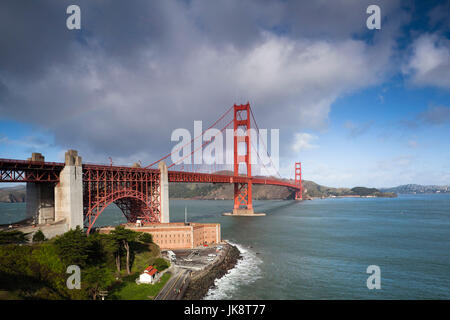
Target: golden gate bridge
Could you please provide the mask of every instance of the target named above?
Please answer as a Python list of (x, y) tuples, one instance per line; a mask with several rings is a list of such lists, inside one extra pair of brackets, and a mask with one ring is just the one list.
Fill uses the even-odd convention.
[[(46, 162), (40, 154), (26, 160), (0, 159), (0, 182), (27, 182), (27, 211), (30, 206), (39, 211), (46, 189), (53, 193), (55, 216), (74, 220), (68, 226), (83, 225), (90, 232), (101, 213), (114, 202), (121, 210), (129, 223), (139, 219), (146, 223), (168, 222), (168, 182), (185, 183), (218, 183), (234, 185), (234, 205), (232, 215), (254, 215), (252, 199), (252, 184), (285, 186), (295, 192), (295, 199), (302, 200), (302, 185), (301, 162), (295, 163), (294, 182), (282, 179), (277, 170), (278, 178), (270, 177), (252, 176), (251, 152), (254, 147), (250, 132), (253, 123), (259, 137), (259, 128), (249, 103), (242, 105), (233, 105), (208, 128), (185, 144), (145, 167), (135, 164), (131, 166), (119, 166), (81, 163), (81, 159), (74, 150), (68, 150), (64, 163)], [(218, 171), (216, 163), (207, 167), (194, 164), (186, 164), (186, 158), (191, 157), (210, 143), (227, 128), (233, 128), (233, 172)], [(217, 126), (221, 127), (213, 137), (195, 148), (195, 144), (206, 131)], [(173, 161), (173, 154), (178, 153), (188, 144), (194, 144), (194, 150)], [(238, 144), (245, 144), (245, 153), (240, 154)], [(242, 166), (246, 169), (245, 174), (239, 171)], [(267, 146), (261, 141), (267, 155)], [(31, 204), (31, 198), (35, 199), (36, 204)], [(257, 151), (260, 162), (265, 166)], [(76, 218), (78, 210), (80, 218)]]

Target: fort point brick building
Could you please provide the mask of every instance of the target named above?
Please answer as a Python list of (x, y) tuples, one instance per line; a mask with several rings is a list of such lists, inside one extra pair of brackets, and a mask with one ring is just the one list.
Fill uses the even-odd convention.
[[(156, 223), (139, 226), (129, 223), (124, 225), (127, 228), (137, 232), (146, 232), (151, 234), (153, 238), (153, 242), (157, 244), (162, 250), (189, 249), (204, 245), (216, 244), (221, 242), (221, 237), (220, 224), (216, 223), (209, 223), (205, 224), (201, 223)], [(113, 227), (104, 227), (99, 230), (100, 233), (108, 233), (114, 229)]]

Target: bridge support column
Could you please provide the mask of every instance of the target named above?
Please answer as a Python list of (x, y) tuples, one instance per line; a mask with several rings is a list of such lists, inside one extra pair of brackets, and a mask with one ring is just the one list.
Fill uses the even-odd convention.
[[(26, 208), (27, 218), (33, 218), (33, 224), (43, 224), (50, 223), (54, 222), (55, 218), (54, 197), (54, 184), (45, 182), (37, 183), (27, 182), (26, 187)], [(31, 158), (28, 158), (29, 161), (40, 162), (44, 162), (45, 160), (44, 156), (39, 153), (33, 153)]]
[[(252, 202), (251, 159), (251, 151), (250, 130), (251, 126), (250, 119), (250, 106), (248, 102), (246, 105), (234, 105), (234, 176), (236, 177), (240, 176), (239, 171), (239, 164), (243, 162), (246, 166), (246, 176), (249, 178), (247, 183), (234, 183), (234, 207), (232, 213), (224, 213), (224, 215), (241, 216), (264, 216), (264, 213), (254, 213)], [(239, 154), (238, 149), (239, 144), (245, 144), (245, 154)], [(244, 130), (239, 133), (238, 129)]]
[(295, 184), (299, 185), (300, 186), (300, 190), (296, 191), (295, 194), (295, 200), (303, 200), (303, 195), (302, 176), (302, 163), (300, 162), (296, 162), (295, 165)]
[(169, 204), (169, 190), (168, 173), (168, 169), (166, 164), (163, 160), (158, 165), (158, 167), (160, 171), (160, 200), (161, 223), (169, 223), (170, 221)]
[(58, 221), (65, 220), (65, 223), (68, 229), (74, 229), (78, 226), (83, 229), (83, 182), (82, 159), (78, 155), (76, 150), (68, 150), (65, 154), (65, 166), (60, 175), (60, 180), (55, 189), (55, 220)]

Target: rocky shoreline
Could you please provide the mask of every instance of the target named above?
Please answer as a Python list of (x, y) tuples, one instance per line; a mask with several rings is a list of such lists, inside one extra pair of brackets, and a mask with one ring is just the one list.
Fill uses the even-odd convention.
[(209, 289), (213, 287), (215, 280), (220, 278), (227, 274), (228, 270), (234, 268), (238, 260), (242, 258), (239, 250), (234, 246), (227, 244), (227, 251), (223, 259), (214, 265), (210, 268), (197, 275), (193, 275), (183, 297), (183, 300), (200, 300), (204, 298)]

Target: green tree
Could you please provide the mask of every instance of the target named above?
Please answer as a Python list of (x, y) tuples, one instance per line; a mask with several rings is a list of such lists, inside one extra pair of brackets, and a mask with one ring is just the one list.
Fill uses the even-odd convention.
[(152, 235), (149, 233), (143, 232), (139, 235), (138, 240), (144, 243), (148, 243), (148, 244), (153, 242)]
[(123, 246), (126, 252), (126, 268), (127, 274), (131, 274), (130, 267), (130, 242), (135, 241), (139, 233), (136, 232), (125, 228), (125, 227), (121, 226), (117, 226), (111, 233), (113, 237), (119, 245)]
[(86, 235), (82, 229), (78, 225), (75, 230), (70, 230), (54, 239), (54, 243), (57, 248), (59, 255), (66, 265), (78, 265), (80, 268), (85, 267), (88, 263), (88, 259), (91, 253), (91, 244), (88, 240)]
[(67, 278), (65, 265), (60, 259), (57, 248), (50, 243), (46, 242), (37, 246), (33, 246), (33, 250), (31, 255), (31, 259), (29, 266), (32, 271), (32, 275), (41, 282), (51, 286), (53, 290), (57, 291), (60, 295), (67, 296), (66, 278)]
[(12, 231), (0, 231), (0, 244), (7, 244), (20, 243), (24, 243), (28, 242), (28, 239), (29, 233), (24, 233), (20, 231), (16, 230)]
[(117, 241), (114, 234), (107, 234), (102, 238), (104, 250), (113, 257), (115, 262), (116, 268), (118, 273), (120, 273), (121, 267), (120, 259), (121, 255), (121, 246), (120, 242)]
[(82, 275), (83, 282), (86, 286), (86, 289), (90, 297), (94, 300), (96, 300), (98, 296), (100, 291), (105, 290), (112, 284), (115, 280), (110, 270), (103, 266), (95, 266), (85, 269)]
[(169, 263), (164, 259), (162, 258), (158, 258), (154, 261), (153, 265), (158, 271), (162, 271), (169, 267)]
[(32, 240), (34, 242), (42, 242), (46, 240), (46, 238), (44, 234), (41, 230), (36, 231), (33, 235)]
[(379, 192), (379, 190), (375, 188), (355, 187), (350, 190), (355, 194), (362, 196), (366, 196), (376, 194), (374, 193)]
[(108, 256), (113, 256), (113, 253), (107, 250), (107, 240), (108, 236), (107, 234), (93, 233), (88, 236), (87, 239), (89, 243), (90, 250), (89, 251), (89, 259), (88, 259), (91, 264), (97, 264), (95, 265), (107, 263), (108, 259)]

